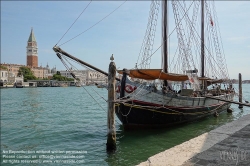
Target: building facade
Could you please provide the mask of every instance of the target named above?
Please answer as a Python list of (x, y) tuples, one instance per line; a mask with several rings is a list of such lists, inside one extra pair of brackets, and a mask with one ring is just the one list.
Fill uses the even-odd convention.
[[(43, 66), (38, 67), (38, 48), (37, 43), (33, 30), (33, 28), (31, 28), (31, 31), (27, 42), (26, 53), (26, 62), (27, 62), (26, 66), (25, 65), (17, 64), (12, 64), (6, 63), (0, 64), (2, 66), (6, 67), (7, 70), (6, 70), (10, 77), (11, 75), (11, 80), (13, 80), (14, 77), (17, 78), (19, 69), (21, 67), (26, 67), (30, 68), (34, 75), (36, 77), (40, 79), (48, 78), (50, 71), (48, 64), (47, 65), (46, 67), (41, 67)], [(7, 79), (7, 81), (11, 81), (9, 80)], [(5, 77), (4, 80), (6, 80)]]
[(13, 84), (19, 82), (19, 83), (23, 83), (23, 76), (19, 76), (15, 75), (16, 74), (12, 72), (7, 69), (2, 69), (1, 67), (0, 72), (0, 84), (1, 86), (9, 84)]
[(20, 67), (25, 67), (25, 65), (17, 64), (13, 64), (3, 63), (5, 64), (0, 64), (5, 67), (6, 67), (8, 72), (12, 73), (16, 76), (18, 76), (18, 72)]
[(38, 79), (48, 78), (48, 75), (50, 71), (50, 69), (46, 67), (34, 67), (28, 66), (17, 64), (13, 64), (3, 63), (5, 64), (1, 64), (1, 65), (6, 67), (8, 71), (9, 72), (13, 73), (16, 77), (18, 76), (18, 72), (20, 67), (29, 67), (33, 73), (35, 77), (40, 78)]
[[(78, 77), (82, 83), (85, 84), (102, 83), (107, 83), (107, 76), (106, 76), (103, 74), (99, 72), (90, 70), (74, 70), (72, 71), (75, 75), (77, 79)], [(71, 74), (70, 75), (70, 71), (65, 70), (61, 70), (59, 71), (62, 76), (69, 78), (73, 78)]]
[(7, 83), (8, 79), (8, 70), (6, 69), (2, 69), (1, 67), (0, 72), (0, 82), (3, 82)]
[(41, 67), (32, 67), (30, 68), (33, 73), (35, 77), (41, 79), (48, 78), (49, 70), (47, 68)]
[(86, 70), (86, 79), (89, 84), (92, 83), (107, 83), (108, 79), (109, 78), (105, 75), (99, 72), (92, 70)]

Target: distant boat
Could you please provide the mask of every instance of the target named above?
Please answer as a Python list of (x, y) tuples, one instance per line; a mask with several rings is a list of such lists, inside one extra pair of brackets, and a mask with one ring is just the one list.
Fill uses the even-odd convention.
[[(171, 56), (172, 60), (169, 62), (168, 49), (168, 19), (167, 13), (168, 4), (166, 0), (162, 2), (162, 61), (162, 68), (158, 69), (149, 69), (150, 65), (153, 47), (157, 17), (160, 6), (159, 1), (152, 1), (148, 26), (144, 40), (141, 49), (141, 63), (133, 69), (127, 70), (128, 69), (119, 70), (118, 73), (123, 75), (121, 80), (117, 78), (119, 81), (116, 87), (116, 94), (117, 98), (115, 107), (117, 116), (123, 124), (125, 128), (143, 127), (163, 127), (193, 121), (211, 115), (218, 116), (219, 113), (230, 108), (231, 103), (218, 100), (223, 99), (229, 101), (233, 100), (234, 93), (227, 69), (224, 55), (223, 55), (220, 38), (217, 23), (215, 19), (217, 18), (213, 2), (204, 0), (198, 1), (190, 1), (188, 6), (185, 1), (171, 1), (174, 15), (175, 26), (174, 30), (176, 30), (178, 46), (176, 50), (176, 55)], [(67, 53), (57, 46), (52, 48), (61, 60), (65, 56), (104, 74), (108, 76), (109, 74)], [(197, 22), (198, 11), (201, 11), (200, 17), (201, 19), (200, 23)], [(191, 10), (189, 10), (193, 5), (193, 15), (190, 17)], [(178, 90), (172, 84), (181, 85)], [(190, 89), (186, 89), (186, 83), (190, 85)], [(130, 59), (127, 63), (132, 63)], [(170, 64), (173, 64), (170, 69)], [(208, 98), (209, 96), (214, 98)]]
[(86, 86), (86, 84), (79, 81), (75, 83), (75, 86), (78, 87)]
[(63, 83), (59, 85), (61, 86), (59, 87), (67, 87), (69, 86), (65, 83)]
[(16, 82), (14, 85), (14, 87), (19, 88), (23, 88), (24, 87), (21, 82)]
[(106, 88), (107, 90), (108, 85), (106, 84), (99, 84), (95, 83), (96, 87), (99, 88)]

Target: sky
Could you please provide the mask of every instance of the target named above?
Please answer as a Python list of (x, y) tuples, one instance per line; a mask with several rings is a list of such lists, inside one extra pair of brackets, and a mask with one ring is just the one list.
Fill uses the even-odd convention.
[[(57, 70), (66, 70), (52, 49), (57, 44), (64, 50), (72, 55), (105, 71), (108, 71), (109, 60), (111, 55), (114, 55), (116, 65), (118, 69), (128, 68), (133, 68), (137, 61), (140, 50), (147, 26), (149, 10), (151, 2), (147, 1), (93, 1), (89, 4), (90, 1), (1, 1), (1, 63), (10, 63), (26, 65), (26, 48), (31, 29), (33, 29), (38, 45), (38, 65), (45, 66), (48, 64), (51, 68), (56, 66)], [(242, 73), (243, 80), (250, 80), (250, 2), (246, 1), (215, 1), (224, 51), (230, 78), (238, 78), (238, 73)], [(161, 68), (160, 50), (152, 57), (151, 68)], [(69, 28), (88, 4), (89, 5), (79, 18), (75, 24)], [(160, 40), (154, 42), (154, 50), (158, 48), (161, 44)], [(123, 5), (103, 20), (102, 19), (122, 4)], [(69, 40), (81, 33), (81, 35), (72, 40)], [(69, 32), (63, 37), (64, 33), (70, 28)], [(170, 26), (170, 32), (175, 27)], [(161, 38), (157, 34), (156, 39)], [(62, 37), (62, 41), (58, 42)]]

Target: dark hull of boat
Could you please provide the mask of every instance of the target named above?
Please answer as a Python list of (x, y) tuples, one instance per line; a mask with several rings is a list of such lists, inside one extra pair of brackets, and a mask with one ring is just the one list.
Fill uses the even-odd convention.
[[(153, 106), (156, 106), (151, 104), (152, 108), (142, 107), (146, 105), (139, 102), (133, 101), (133, 104), (130, 102), (123, 104), (118, 104), (115, 106), (116, 110), (116, 114), (119, 119), (123, 125), (125, 130), (131, 129), (142, 128), (160, 128), (177, 125), (182, 123), (189, 122), (208, 116), (214, 115), (226, 110), (232, 105), (228, 103), (219, 103), (215, 105), (212, 105), (208, 107), (170, 107), (158, 108)], [(147, 106), (151, 106), (148, 103)]]

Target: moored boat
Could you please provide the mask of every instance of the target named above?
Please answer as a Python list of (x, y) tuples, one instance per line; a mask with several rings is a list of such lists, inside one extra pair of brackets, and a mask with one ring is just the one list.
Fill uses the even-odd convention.
[[(156, 25), (160, 3), (159, 1), (152, 1), (148, 25), (139, 56), (141, 60), (141, 64), (136, 64), (135, 68), (119, 70), (118, 73), (123, 75), (121, 79), (117, 78), (118, 82), (116, 86), (116, 98), (115, 104), (116, 114), (124, 126), (126, 128), (143, 127), (147, 128), (164, 127), (192, 121), (198, 119), (211, 115), (218, 116), (220, 112), (229, 109), (235, 93), (227, 71), (225, 56), (222, 52), (221, 42), (218, 36), (219, 33), (215, 15), (213, 2), (202, 0), (190, 2), (188, 6), (185, 2), (175, 1), (171, 1), (175, 25), (174, 29), (177, 35), (178, 45), (176, 49), (179, 55), (174, 56), (170, 63), (168, 50), (169, 41), (167, 13), (169, 5), (167, 1), (162, 1), (162, 39), (161, 46), (152, 53), (153, 47)], [(79, 63), (102, 73), (108, 76), (107, 73), (63, 51), (60, 47), (56, 46), (52, 48), (56, 53), (58, 57), (68, 69), (70, 69), (66, 64), (63, 57), (65, 56)], [(162, 67), (159, 69), (150, 69), (151, 56), (160, 48), (162, 48)], [(198, 11), (201, 11), (200, 20), (200, 24), (197, 23)], [(192, 17), (188, 14), (191, 6), (193, 6), (193, 13)], [(179, 88), (172, 86), (179, 84)], [(187, 84), (191, 87), (187, 90)], [(196, 25), (200, 26), (196, 30)]]

